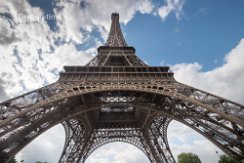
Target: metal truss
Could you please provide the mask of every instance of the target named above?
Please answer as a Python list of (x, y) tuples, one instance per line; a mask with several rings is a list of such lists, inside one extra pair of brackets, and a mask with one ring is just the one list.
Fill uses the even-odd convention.
[(111, 17), (112, 21), (112, 22), (109, 35), (107, 41), (105, 45), (107, 46), (114, 47), (126, 47), (127, 45), (127, 44), (123, 36), (119, 23), (119, 14), (115, 13), (113, 13)]
[(171, 120), (176, 120), (190, 127), (213, 143), (230, 156), (238, 160), (244, 159), (244, 106), (201, 90), (180, 83), (175, 80), (173, 74), (167, 66), (157, 67), (149, 67), (138, 58), (133, 47), (128, 47), (123, 38), (119, 25), (118, 14), (113, 14), (110, 34), (106, 46), (102, 46), (98, 48), (98, 55), (89, 63), (85, 66), (68, 66), (64, 67), (64, 72), (60, 72), (60, 77), (58, 81), (52, 84), (1, 103), (0, 104), (0, 162), (6, 162), (20, 151), (25, 146), (45, 131), (58, 124), (62, 123), (65, 129), (65, 142), (63, 151), (59, 163), (73, 163), (84, 162), (94, 150), (105, 144), (119, 141), (129, 143), (137, 147), (154, 163), (174, 163), (175, 161), (169, 147), (167, 136), (167, 129)]
[[(204, 136), (232, 157), (239, 159), (243, 159), (243, 106), (237, 104), (182, 84), (173, 81), (167, 85), (162, 80), (155, 83), (136, 80), (124, 83), (116, 81), (112, 82), (96, 83), (83, 83), (82, 89), (76, 85), (71, 86), (47, 99), (44, 99), (32, 105), (5, 119), (2, 118), (0, 134), (2, 157), (10, 158), (36, 137), (51, 127), (59, 123), (63, 122), (66, 130), (66, 142), (70, 140), (75, 135), (88, 134), (86, 140), (73, 141), (77, 145), (83, 142), (90, 143), (90, 149), (82, 149), (79, 145), (80, 152), (87, 153), (79, 160), (85, 160), (96, 147), (99, 147), (99, 141), (106, 143), (112, 140), (118, 140), (128, 142), (138, 147), (144, 147), (144, 151), (152, 162), (175, 162), (169, 149), (166, 132), (169, 121), (161, 118), (166, 117), (179, 121), (195, 130)], [(105, 130), (104, 135), (108, 135), (114, 128), (123, 131), (127, 128), (131, 128), (142, 131), (141, 137), (135, 137), (131, 140), (127, 137), (124, 139), (118, 136), (113, 139), (95, 139), (93, 138), (101, 129)], [(119, 113), (123, 116), (120, 120), (108, 119), (101, 111), (108, 106), (120, 108), (124, 109), (133, 108), (132, 112)], [(75, 158), (74, 152), (70, 154), (67, 150), (78, 148), (66, 143), (64, 152), (62, 156), (60, 162), (69, 162), (70, 157)], [(15, 99), (7, 102), (7, 104), (14, 102), (15, 106), (11, 105), (11, 111), (23, 104), (16, 104)], [(3, 117), (10, 114), (5, 109), (1, 109)], [(1, 108), (6, 108), (6, 102), (1, 104)], [(78, 116), (79, 127), (74, 123), (77, 119)], [(68, 120), (74, 117), (74, 121)], [(92, 141), (97, 142), (93, 145)], [(127, 118), (125, 122), (123, 118)], [(164, 155), (161, 154), (164, 150)]]

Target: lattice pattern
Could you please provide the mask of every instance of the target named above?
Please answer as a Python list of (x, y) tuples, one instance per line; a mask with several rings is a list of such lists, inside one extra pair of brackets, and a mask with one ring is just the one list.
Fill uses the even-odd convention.
[[(167, 79), (166, 81), (145, 82), (144, 80), (121, 82), (116, 81), (112, 82), (91, 82), (84, 83), (72, 82), (68, 82), (65, 90), (45, 100), (43, 100), (2, 121), (1, 125), (1, 149), (6, 153), (15, 153), (24, 146), (19, 144), (23, 139), (27, 139), (26, 143), (30, 142), (33, 138), (37, 136), (48, 128), (64, 120), (59, 118), (69, 113), (71, 118), (74, 115), (95, 111), (98, 112), (100, 108), (107, 106), (133, 107), (136, 111), (139, 119), (135, 119), (134, 126), (146, 128), (145, 124), (155, 117), (154, 114), (170, 117), (179, 121), (191, 127), (206, 137), (230, 155), (236, 158), (243, 158), (243, 144), (243, 106), (239, 105), (218, 97), (206, 93), (188, 86), (183, 85), (172, 80)], [(210, 101), (206, 104), (206, 99), (217, 99), (213, 105)], [(152, 133), (155, 133), (155, 127), (151, 129), (149, 137), (152, 139)], [(115, 126), (124, 128), (129, 123), (124, 123), (124, 125), (118, 125), (119, 121)], [(71, 107), (65, 111), (64, 107), (72, 104), (74, 108)], [(163, 131), (165, 142), (167, 142), (165, 128)], [(152, 161), (156, 154), (149, 153), (148, 156), (151, 156)], [(90, 126), (99, 126), (98, 124), (90, 122)], [(227, 112), (217, 113), (224, 109), (227, 109)], [(226, 107), (226, 103), (236, 107)], [(94, 121), (97, 117), (92, 120), (88, 116), (88, 121)], [(83, 100), (78, 100), (83, 93)], [(217, 100), (218, 104), (219, 108), (215, 108)], [(52, 109), (48, 107), (52, 103)], [(39, 114), (41, 109), (42, 114)], [(96, 104), (93, 103), (95, 99)], [(199, 92), (196, 94), (193, 92)], [(36, 115), (40, 115), (38, 118)]]
[(60, 73), (60, 79), (55, 83), (7, 101), (0, 103), (0, 162), (5, 163), (31, 141), (50, 128), (57, 124), (62, 123), (65, 129), (66, 137), (64, 148), (59, 162), (66, 163), (73, 163), (84, 162), (93, 151), (104, 144), (117, 141), (121, 141), (130, 143), (136, 146), (146, 154), (151, 162), (156, 163), (174, 163), (175, 161), (170, 150), (167, 138), (167, 127), (171, 120), (176, 120), (190, 127), (201, 134), (212, 142), (229, 155), (239, 160), (244, 159), (244, 106), (175, 81), (173, 73), (169, 71), (169, 67), (149, 67), (138, 58), (135, 54), (135, 49), (127, 46), (120, 29), (119, 25), (118, 14), (112, 14), (112, 26), (106, 46), (98, 48), (98, 55), (86, 66), (68, 66), (64, 68), (65, 72)]
[(119, 14), (115, 13), (113, 13), (111, 17), (112, 21), (112, 22), (109, 35), (107, 41), (105, 45), (107, 46), (114, 47), (126, 47), (127, 45), (127, 44), (124, 38), (120, 27), (119, 20)]
[(110, 51), (106, 49), (109, 48), (107, 47), (100, 47), (100, 49), (98, 55), (91, 60), (87, 65), (88, 66), (132, 66), (130, 67), (139, 66), (146, 66), (146, 64), (139, 58), (136, 55), (133, 48), (129, 47), (125, 47), (117, 48), (109, 47), (115, 49)]

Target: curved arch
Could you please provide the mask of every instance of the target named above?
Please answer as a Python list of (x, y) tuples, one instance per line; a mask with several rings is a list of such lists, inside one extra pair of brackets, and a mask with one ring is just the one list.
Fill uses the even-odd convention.
[(169, 145), (173, 154), (177, 160), (177, 156), (181, 153), (193, 153), (199, 156), (201, 162), (218, 162), (219, 156), (225, 153), (217, 146), (208, 139), (200, 134), (200, 133), (196, 131), (184, 124), (176, 120), (172, 120), (168, 128), (168, 132), (167, 134), (169, 138)]
[[(78, 114), (82, 114), (82, 110), (81, 112), (75, 112), (72, 114), (66, 117), (63, 117), (63, 119), (60, 119), (60, 117), (54, 115), (56, 115), (60, 112), (52, 112), (54, 113), (47, 115), (49, 116), (44, 119), (50, 119), (48, 126), (46, 123), (48, 122), (46, 121), (43, 123), (43, 121), (38, 121), (32, 124), (32, 126), (27, 126), (29, 127), (24, 130), (27, 134), (25, 135), (28, 135), (33, 132), (35, 132), (35, 134), (28, 138), (18, 136), (20, 135), (18, 134), (10, 138), (12, 139), (10, 140), (15, 139), (12, 143), (15, 143), (15, 141), (17, 146), (11, 150), (8, 151), (8, 153), (5, 153), (4, 156), (7, 160), (11, 159), (11, 157), (15, 156), (18, 152), (35, 139), (42, 134), (56, 125), (59, 124), (64, 121), (69, 119)], [(16, 143), (22, 138), (25, 141), (19, 141), (22, 143), (18, 144)], [(6, 144), (3, 146), (1, 146), (1, 148), (6, 147), (7, 149), (6, 145), (10, 145), (11, 147), (11, 144)], [(45, 126), (41, 127), (39, 127), (43, 124), (46, 124)], [(0, 156), (0, 158), (2, 154), (1, 152)], [(89, 110), (93, 109), (95, 108), (92, 108)]]
[[(89, 158), (90, 155), (99, 148), (105, 145), (112, 143), (118, 142), (127, 143), (134, 146), (135, 147), (145, 154), (147, 156), (148, 156), (147, 151), (146, 153), (145, 148), (143, 148), (141, 143), (139, 139), (136, 143), (134, 139), (128, 140), (124, 139), (124, 140), (119, 139), (121, 138), (113, 138), (108, 140), (103, 141), (97, 145), (89, 151), (85, 159)], [(141, 147), (140, 145), (141, 144)]]
[[(198, 130), (191, 125), (192, 124), (186, 123), (186, 122), (179, 119), (175, 119), (175, 118), (171, 116), (173, 115), (167, 115), (167, 117), (170, 117), (184, 124), (193, 129), (202, 135), (207, 138), (216, 145), (223, 150), (224, 150), (223, 147), (224, 146), (219, 146), (219, 144), (215, 141), (208, 135), (207, 135), (199, 130)], [(57, 124), (65, 120), (66, 119), (63, 119), (59, 121), (60, 122), (54, 123), (55, 124), (49, 126), (49, 127), (44, 130), (41, 131), (40, 134), (44, 132), (48, 129)], [(38, 136), (39, 136), (39, 134), (34, 137), (33, 138), (33, 139), (25, 143), (27, 144), (32, 141), (32, 140)], [(165, 116), (165, 113), (164, 113), (160, 115), (157, 115), (157, 117), (159, 117)], [(97, 108), (91, 108), (91, 110), (93, 109), (97, 109), (100, 107), (95, 107)], [(65, 118), (67, 119), (71, 117), (73, 117), (73, 114), (72, 116)], [(154, 117), (154, 114), (153, 116), (155, 119), (156, 117)], [(23, 145), (22, 149), (24, 147)], [(76, 114), (75, 112), (74, 115)], [(148, 107), (147, 109), (149, 109)]]
[[(146, 154), (140, 149), (136, 146), (130, 143), (125, 142), (121, 141), (114, 141), (116, 142), (107, 143), (95, 149), (87, 158), (85, 162), (100, 161), (101, 163), (101, 158), (105, 158), (104, 159), (105, 162), (109, 162), (109, 159), (111, 159), (111, 157), (115, 156), (116, 160), (113, 161), (118, 161), (123, 162), (123, 158), (125, 162), (130, 162), (133, 160), (134, 163), (137, 160), (138, 163), (140, 161), (136, 159), (138, 159), (142, 160), (143, 157), (143, 162), (151, 162)], [(96, 156), (98, 155), (98, 160), (96, 160)], [(119, 154), (123, 156), (118, 158)], [(122, 157), (122, 161), (121, 159)]]
[[(152, 118), (149, 122), (146, 128), (147, 131), (146, 134), (149, 140), (151, 140), (151, 142), (150, 143), (155, 152), (154, 155), (156, 155), (157, 159), (158, 159), (157, 162), (174, 163), (176, 162), (173, 156), (168, 143), (167, 134), (167, 130), (168, 126), (171, 121), (171, 118), (159, 116), (159, 114), (156, 114), (156, 116), (153, 113), (152, 117), (157, 117), (158, 116), (160, 118)], [(162, 154), (163, 152), (163, 156)]]
[[(64, 117), (60, 118), (60, 116), (55, 116), (60, 114), (63, 115), (64, 115), (68, 112), (59, 112), (64, 108), (54, 110), (51, 112), (50, 112), (44, 117), (38, 121), (35, 121), (29, 126), (23, 131), (25, 131), (27, 135), (33, 131), (36, 131), (36, 134), (31, 137), (27, 139), (22, 143), (16, 148), (9, 153), (8, 155), (9, 158), (13, 156), (17, 153), (37, 137), (49, 129), (58, 124), (73, 118), (74, 117), (81, 114), (94, 110), (97, 110), (102, 106), (98, 105), (94, 105), (90, 107), (88, 108), (90, 109), (73, 109), (73, 112), (68, 111), (69, 115)], [(15, 140), (16, 142), (20, 139), (23, 139), (18, 135), (11, 136), (11, 140), (7, 141), (10, 143), (10, 142), (14, 143)], [(48, 121), (49, 119), (50, 123), (44, 127), (37, 129), (39, 127), (44, 123), (47, 123), (47, 119)], [(5, 145), (2, 145), (1, 148), (4, 149), (4, 147), (7, 147), (8, 143), (5, 143)], [(145, 106), (143, 105), (139, 105), (141, 108), (145, 108)]]
[[(110, 91), (120, 91), (118, 90), (127, 91), (134, 91), (147, 93), (151, 93), (159, 95), (167, 96), (186, 101), (193, 104), (197, 105), (209, 111), (217, 114), (224, 118), (241, 126), (244, 127), (244, 121), (231, 115), (234, 111), (229, 111), (228, 114), (224, 113), (222, 108), (213, 108), (215, 107), (208, 104), (209, 103), (203, 102), (207, 99), (200, 100), (202, 99), (198, 99), (199, 97), (194, 98), (178, 92), (175, 90), (164, 86), (151, 83), (151, 84), (147, 86), (139, 85), (133, 82), (129, 84), (125, 85), (122, 84), (117, 82), (111, 84), (110, 81), (107, 85), (107, 83), (102, 83), (106, 85), (98, 86), (93, 83), (87, 83), (86, 82), (87, 86), (80, 86), (81, 84), (77, 86), (72, 87), (45, 100), (39, 102), (29, 107), (17, 114), (2, 121), (0, 125), (0, 127), (2, 127), (8, 123), (21, 116), (22, 116), (27, 113), (40, 107), (42, 107), (51, 103), (56, 103), (62, 100), (80, 95), (85, 95), (91, 93), (103, 92)], [(238, 104), (228, 101), (230, 103), (234, 106), (235, 106), (241, 109), (240, 116), (244, 117), (244, 115), (242, 115), (244, 111), (244, 107)], [(227, 100), (221, 98), (221, 101), (218, 102), (222, 104), (222, 101), (226, 101)], [(203, 94), (207, 94), (205, 92), (198, 90), (196, 90)], [(190, 92), (194, 88), (188, 88)], [(215, 105), (216, 101), (215, 103), (212, 105)], [(217, 98), (216, 96), (213, 97)], [(212, 98), (213, 94), (211, 97)]]
[(230, 156), (234, 158), (240, 159), (241, 160), (243, 158), (241, 149), (240, 147), (238, 151), (238, 148), (232, 148), (234, 147), (230, 144), (229, 146), (228, 142), (224, 143), (222, 143), (213, 138), (214, 134), (211, 133), (211, 130), (209, 133), (205, 131), (205, 132), (200, 129), (199, 128), (195, 126), (194, 121), (190, 122), (189, 122), (182, 120), (178, 120), (178, 121), (187, 126), (191, 128), (200, 134), (204, 137), (206, 138), (215, 145), (223, 151)]
[[(192, 129), (204, 137), (220, 149), (230, 156), (239, 160), (242, 160), (243, 158), (243, 151), (242, 147), (243, 142), (237, 142), (240, 144), (235, 147), (234, 146), (234, 145), (230, 143), (235, 140), (234, 139), (228, 141), (224, 141), (224, 137), (218, 137), (216, 136), (222, 135), (215, 130), (215, 133), (214, 130), (213, 132), (214, 128), (209, 128), (203, 124), (199, 124), (196, 120), (186, 117), (186, 119), (182, 118), (183, 117), (179, 118), (168, 114), (162, 113), (164, 114), (160, 114), (152, 115), (151, 120), (152, 121), (156, 120), (154, 119), (159, 119), (166, 116), (171, 118), (171, 120), (175, 120)], [(166, 133), (168, 132), (163, 132), (163, 134)], [(219, 135), (214, 135), (218, 133)], [(167, 134), (165, 137), (167, 138)]]
[[(162, 106), (156, 103), (153, 100), (152, 103), (154, 103), (154, 105), (151, 104), (149, 106), (151, 106), (150, 110), (152, 110), (153, 113), (152, 114), (161, 114), (161, 115), (166, 115), (175, 119), (179, 118), (181, 121), (183, 117), (183, 120), (192, 120), (193, 119), (195, 123), (194, 124), (194, 127), (198, 128), (196, 126), (200, 124), (200, 125), (203, 125), (206, 129), (209, 124), (204, 124), (204, 122), (197, 122), (197, 120), (195, 116), (198, 115), (198, 116), (202, 116), (203, 114), (208, 117), (202, 117), (203, 120), (208, 120), (211, 123), (216, 123), (214, 124), (215, 125), (221, 128), (223, 130), (224, 128), (225, 130), (228, 129), (230, 133), (238, 136), (235, 132), (233, 127), (230, 127), (228, 126), (229, 124), (224, 125), (220, 123), (221, 122), (214, 118), (211, 117), (212, 115), (209, 115), (204, 113), (207, 113), (207, 111), (209, 112), (209, 110), (202, 108), (202, 105), (199, 106), (199, 102), (195, 103), (191, 99), (185, 100), (182, 95), (180, 98), (175, 98), (178, 97), (179, 94), (175, 93), (175, 95), (171, 95), (172, 93), (174, 93), (171, 89), (170, 93), (160, 93), (160, 91), (168, 92), (168, 91), (157, 89), (154, 88), (154, 90), (148, 91), (147, 90), (139, 90), (139, 88), (131, 89), (130, 90), (125, 89), (125, 87), (114, 88), (112, 89), (93, 90), (93, 88), (91, 87), (89, 89), (91, 90), (86, 90), (85, 92), (81, 93), (72, 93), (67, 95), (65, 91), (66, 96), (60, 96), (60, 94), (57, 96), (52, 97), (45, 102), (45, 101), (42, 101), (43, 103), (40, 102), (27, 109), (27, 110), (20, 112), (21, 114), (18, 114), (17, 116), (12, 117), (14, 119), (14, 117), (23, 118), (27, 113), (30, 113), (27, 111), (28, 109), (33, 109), (29, 111), (38, 110), (39, 112), (46, 112), (48, 110), (48, 114), (45, 114), (51, 116), (52, 114), (51, 113), (54, 113), (55, 109), (54, 110), (52, 108), (46, 107), (48, 104), (52, 103), (56, 103), (58, 107), (67, 104), (67, 99), (72, 99), (81, 96), (81, 95), (88, 95), (93, 93), (113, 92), (113, 91), (117, 91), (120, 90), (120, 91), (125, 91), (125, 92), (140, 92), (140, 93), (145, 93), (145, 92), (153, 95), (154, 96), (164, 97), (164, 98), (167, 97), (169, 101), (167, 101), (169, 105), (170, 102), (174, 102), (173, 106), (172, 103), (171, 103), (171, 108), (169, 109), (168, 108), (162, 108)], [(88, 112), (89, 110), (95, 110), (98, 108), (89, 106), (89, 109), (83, 106), (83, 109), (79, 109), (80, 112), (77, 111), (78, 109), (75, 109), (71, 112), (76, 114), (70, 114), (70, 110), (69, 111), (65, 112), (65, 109), (63, 113), (59, 112), (61, 109), (56, 109), (59, 110), (58, 112), (55, 112), (61, 114), (69, 113), (70, 114), (70, 118), (78, 114), (81, 114), (81, 113)], [(229, 153), (227, 153), (233, 155), (234, 157), (239, 157), (239, 158), (243, 156), (240, 153), (236, 155), (236, 151), (232, 151), (232, 148), (229, 147), (227, 150), (229, 151)], [(38, 122), (40, 126), (42, 123), (40, 122), (42, 120), (43, 122), (45, 122), (45, 117), (46, 116), (40, 117), (40, 119), (37, 119), (36, 121), (33, 121), (37, 123), (37, 127), (38, 127)], [(237, 141), (234, 143), (235, 149), (236, 147), (241, 149), (242, 143)], [(213, 141), (216, 141), (221, 138), (220, 136), (223, 136), (223, 134), (220, 131), (215, 131), (219, 135), (219, 137), (216, 137), (216, 140)], [(52, 124), (58, 123), (57, 122), (61, 122), (61, 120), (53, 119), (53, 120), (56, 120), (56, 122), (53, 121), (49, 123), (49, 126), (48, 127), (52, 126)], [(4, 121), (4, 123), (1, 123), (1, 125), (4, 125), (5, 123), (10, 122), (12, 121), (11, 118)], [(224, 137), (229, 139), (227, 143), (230, 143), (230, 141), (233, 141), (233, 139), (230, 139), (228, 137)], [(180, 118), (176, 116), (179, 116), (179, 113), (185, 115)], [(25, 145), (33, 139), (29, 139), (29, 141), (25, 141)], [(211, 132), (209, 135), (212, 133), (214, 128), (211, 129), (211, 126), (210, 126)], [(169, 114), (170, 112), (173, 113), (173, 116)], [(233, 146), (232, 144), (228, 144), (228, 146)], [(18, 146), (18, 148), (16, 148), (16, 151), (19, 151), (17, 150), (20, 146)], [(30, 131), (27, 128), (26, 133), (27, 131), (32, 132)], [(22, 122), (27, 123), (26, 119), (25, 121)], [(226, 149), (226, 147), (224, 148), (222, 144), (222, 148)], [(184, 111), (187, 111), (187, 113), (184, 113)], [(39, 131), (45, 131), (44, 129)], [(39, 135), (33, 136), (33, 138)], [(216, 114), (217, 112), (212, 112)], [(136, 104), (136, 105), (139, 105), (139, 103)], [(16, 123), (17, 127), (19, 126)], [(29, 127), (33, 129), (33, 126), (32, 127)], [(149, 89), (149, 88), (145, 88), (145, 89)], [(64, 121), (64, 119), (62, 119), (62, 121)], [(193, 123), (189, 123), (189, 124), (193, 124)], [(150, 87), (150, 90), (152, 87)], [(202, 110), (199, 110), (199, 109), (202, 109)], [(30, 115), (27, 115), (27, 116), (30, 116)], [(23, 125), (23, 123), (20, 126)], [(12, 127), (15, 127), (14, 125)], [(206, 134), (205, 132), (202, 132)], [(208, 136), (208, 135), (205, 135), (205, 136)], [(203, 110), (204, 112), (201, 111)], [(63, 101), (61, 101), (63, 99)], [(26, 112), (26, 114), (24, 114)]]

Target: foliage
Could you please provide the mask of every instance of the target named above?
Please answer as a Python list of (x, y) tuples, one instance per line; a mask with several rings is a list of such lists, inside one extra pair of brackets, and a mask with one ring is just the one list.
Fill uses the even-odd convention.
[[(18, 163), (16, 159), (14, 158), (13, 158), (7, 163)], [(48, 163), (46, 161), (42, 162), (40, 161), (36, 161), (36, 163)], [(23, 160), (19, 162), (24, 162), (24, 160)]]
[(17, 163), (17, 160), (14, 158), (13, 158), (7, 163)]
[(178, 163), (201, 163), (201, 161), (197, 155), (192, 153), (180, 153), (182, 154), (178, 155)]
[(221, 155), (219, 159), (218, 163), (241, 163), (241, 161), (236, 161), (232, 159), (226, 155)]

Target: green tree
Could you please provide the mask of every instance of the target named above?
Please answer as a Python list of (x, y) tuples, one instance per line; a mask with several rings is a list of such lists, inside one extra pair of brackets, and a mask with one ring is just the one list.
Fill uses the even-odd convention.
[(180, 153), (182, 154), (178, 155), (178, 163), (201, 163), (201, 161), (197, 155), (192, 153)]
[(14, 158), (13, 158), (7, 163), (17, 163), (17, 160)]
[(241, 161), (236, 161), (232, 159), (226, 155), (221, 155), (219, 159), (218, 163), (241, 163)]

